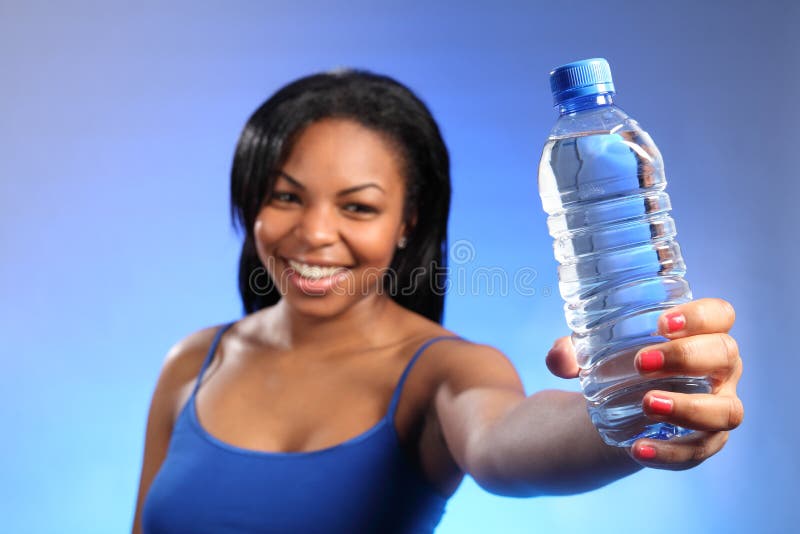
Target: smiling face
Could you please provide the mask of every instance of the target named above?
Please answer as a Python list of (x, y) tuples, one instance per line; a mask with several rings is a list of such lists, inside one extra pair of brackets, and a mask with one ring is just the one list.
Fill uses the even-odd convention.
[(389, 298), (380, 293), (382, 274), (390, 264), (398, 243), (406, 228), (403, 219), (405, 187), (401, 160), (396, 149), (380, 134), (353, 121), (344, 119), (325, 119), (309, 126), (300, 134), (278, 176), (273, 190), (259, 212), (254, 225), (255, 244), (259, 258), (277, 285), (286, 303), (301, 312), (314, 315), (332, 315), (367, 298)]

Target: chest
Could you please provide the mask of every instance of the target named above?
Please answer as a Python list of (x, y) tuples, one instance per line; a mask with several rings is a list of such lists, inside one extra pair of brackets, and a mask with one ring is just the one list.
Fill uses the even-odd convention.
[(329, 448), (359, 436), (392, 415), (388, 413), (393, 394), (403, 398), (403, 410), (397, 410), (394, 420), (400, 434), (407, 438), (416, 433), (415, 428), (425, 420), (425, 390), (418, 384), (396, 390), (404, 368), (404, 359), (385, 354), (370, 359), (357, 357), (326, 360), (275, 357), (270, 359), (263, 358), (256, 363), (244, 356), (228, 355), (213, 362), (203, 377), (195, 399), (195, 408), (198, 420), (209, 433), (223, 441), (241, 448), (272, 452), (307, 452)]
[[(393, 351), (364, 357), (341, 358), (327, 361), (297, 358), (252, 359), (244, 352), (226, 351), (214, 358), (201, 379), (194, 402), (196, 419), (204, 432), (231, 446), (252, 451), (290, 453), (319, 451), (357, 440), (384, 426), (392, 425), (401, 447), (426, 479), (444, 495), (453, 495), (464, 476), (449, 451), (437, 419), (430, 408), (435, 393), (436, 377), (424, 360), (409, 365), (414, 347), (401, 347)], [(189, 401), (194, 382), (183, 389), (175, 414)], [(400, 383), (406, 369), (406, 379)]]

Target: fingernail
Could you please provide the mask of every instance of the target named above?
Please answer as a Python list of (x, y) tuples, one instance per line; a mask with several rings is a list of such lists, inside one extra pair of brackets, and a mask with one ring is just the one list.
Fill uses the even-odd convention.
[(683, 314), (679, 312), (675, 312), (669, 314), (665, 316), (667, 324), (667, 332), (670, 333), (676, 332), (685, 328), (686, 324), (686, 320)]
[(672, 413), (673, 407), (673, 402), (671, 399), (662, 397), (655, 396), (651, 396), (649, 402), (649, 407), (651, 411), (657, 414), (662, 415), (668, 415)]
[(652, 459), (656, 457), (656, 450), (654, 447), (647, 445), (641, 445), (637, 450), (637, 456), (642, 459), (648, 460)]
[(642, 371), (649, 372), (655, 371), (661, 369), (664, 364), (664, 354), (659, 350), (654, 349), (641, 352), (639, 355), (639, 366)]

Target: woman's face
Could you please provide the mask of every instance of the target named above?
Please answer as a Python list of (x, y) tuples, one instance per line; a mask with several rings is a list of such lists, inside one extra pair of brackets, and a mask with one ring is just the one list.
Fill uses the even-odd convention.
[(366, 298), (375, 297), (381, 287), (382, 274), (390, 264), (399, 240), (404, 233), (403, 208), (405, 188), (401, 161), (394, 147), (381, 135), (351, 120), (326, 119), (309, 125), (300, 135), (278, 177), (272, 194), (261, 208), (254, 225), (255, 243), (259, 257), (289, 305), (301, 312), (314, 315), (333, 315)]

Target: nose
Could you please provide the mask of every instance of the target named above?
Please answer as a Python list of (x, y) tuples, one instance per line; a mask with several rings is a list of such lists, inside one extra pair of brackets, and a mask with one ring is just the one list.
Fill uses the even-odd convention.
[(295, 234), (298, 239), (310, 248), (314, 248), (324, 246), (332, 243), (336, 241), (338, 237), (338, 229), (334, 210), (330, 206), (322, 205), (311, 205), (304, 210), (299, 221), (295, 228)]

